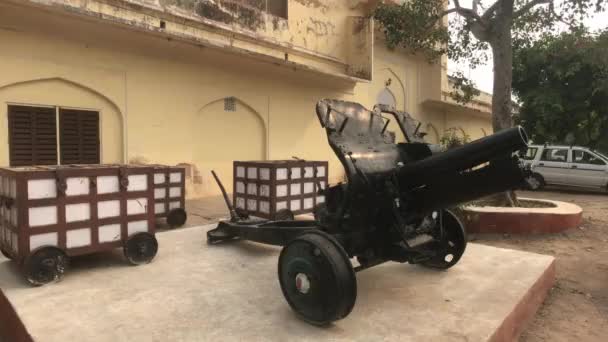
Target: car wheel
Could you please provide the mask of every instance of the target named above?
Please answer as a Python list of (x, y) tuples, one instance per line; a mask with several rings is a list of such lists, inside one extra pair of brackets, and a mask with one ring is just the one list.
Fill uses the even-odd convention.
[(539, 174), (535, 173), (527, 178), (526, 179), (526, 184), (528, 189), (533, 191), (537, 191), (543, 188), (545, 184), (543, 177)]

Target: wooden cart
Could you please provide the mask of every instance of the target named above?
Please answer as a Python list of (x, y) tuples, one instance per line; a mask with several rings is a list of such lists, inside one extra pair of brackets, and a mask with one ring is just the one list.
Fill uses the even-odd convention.
[(166, 218), (167, 223), (172, 227), (178, 227), (184, 225), (187, 219), (187, 214), (185, 210), (185, 168), (173, 166), (153, 165), (154, 172), (153, 176), (154, 190), (154, 209), (156, 217), (161, 218)]
[(129, 262), (136, 265), (150, 262), (157, 253), (158, 245), (155, 236), (155, 212), (150, 204), (155, 203), (153, 177), (154, 168), (146, 166), (114, 165), (74, 165), (70, 166), (28, 167), (6, 168), (0, 169), (0, 251), (7, 257), (19, 263), (28, 281), (34, 285), (41, 285), (61, 278), (66, 268), (69, 257), (97, 252), (122, 247)]
[(234, 187), (233, 204), (236, 210), (258, 217), (275, 220), (291, 220), (296, 215), (311, 213), (317, 205), (325, 202), (325, 197), (318, 192), (326, 187), (328, 179), (328, 165), (326, 161), (279, 160), (275, 161), (234, 161)]

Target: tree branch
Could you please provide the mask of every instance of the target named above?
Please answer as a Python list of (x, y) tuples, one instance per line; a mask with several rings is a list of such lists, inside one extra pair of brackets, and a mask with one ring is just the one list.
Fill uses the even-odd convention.
[(519, 17), (527, 12), (534, 7), (541, 4), (546, 4), (553, 3), (553, 0), (531, 0), (531, 1), (522, 6), (522, 7), (515, 12), (514, 11), (513, 18), (515, 19)]
[(466, 8), (461, 7), (459, 1), (460, 0), (454, 0), (455, 11), (453, 12), (456, 12), (464, 17), (468, 20), (474, 20), (481, 21), (482, 19), (474, 10)]
[(482, 16), (483, 21), (484, 20), (488, 20), (495, 12), (498, 7), (499, 3), (503, 0), (496, 0), (494, 4), (486, 10)]

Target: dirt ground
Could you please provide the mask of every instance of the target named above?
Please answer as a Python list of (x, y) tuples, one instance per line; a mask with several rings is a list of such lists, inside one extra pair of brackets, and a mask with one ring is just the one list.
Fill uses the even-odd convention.
[(521, 235), (478, 234), (470, 237), (472, 241), (493, 246), (527, 251), (550, 255), (556, 257), (557, 275), (556, 283), (542, 307), (522, 335), (521, 340), (526, 342), (547, 341), (608, 341), (608, 194), (596, 193), (585, 193), (566, 190), (553, 189), (542, 192), (517, 192), (522, 197), (543, 198), (571, 202), (581, 206), (584, 211), (584, 220), (582, 226), (562, 233), (527, 236)]

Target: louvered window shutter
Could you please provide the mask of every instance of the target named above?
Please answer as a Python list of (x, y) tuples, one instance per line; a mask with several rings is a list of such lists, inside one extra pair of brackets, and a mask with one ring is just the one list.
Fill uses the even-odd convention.
[(65, 109), (60, 109), (59, 122), (60, 120), (60, 156), (62, 165), (71, 164), (100, 164), (99, 126), (99, 112), (89, 111)]
[(56, 113), (54, 108), (31, 107), (25, 106), (14, 106), (12, 105), (8, 107), (10, 165), (15, 166), (46, 165), (57, 165), (57, 160)]

